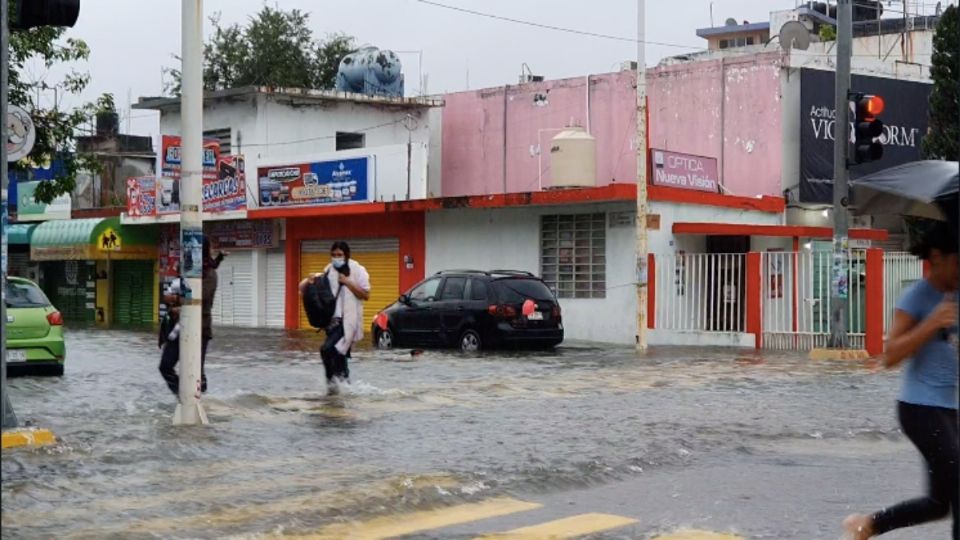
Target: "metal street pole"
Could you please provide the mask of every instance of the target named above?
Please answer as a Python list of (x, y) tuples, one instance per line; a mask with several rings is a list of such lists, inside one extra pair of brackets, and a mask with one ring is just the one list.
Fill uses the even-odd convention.
[(847, 348), (848, 292), (849, 287), (848, 264), (848, 159), (850, 135), (849, 108), (849, 99), (852, 45), (852, 0), (838, 0), (837, 13), (837, 50), (835, 90), (834, 195), (833, 200), (834, 212), (833, 259), (831, 301), (832, 305), (831, 332), (831, 347), (842, 349)]
[(6, 288), (8, 252), (7, 232), (8, 224), (7, 212), (8, 204), (8, 191), (7, 134), (9, 59), (9, 2), (0, 0), (0, 138), (2, 142), (0, 146), (0, 178), (2, 178), (2, 196), (0, 200), (2, 207), (0, 223), (2, 239), (0, 239), (0, 286), (0, 392), (2, 392), (2, 408), (2, 428), (16, 428), (18, 424), (8, 393), (6, 377), (7, 366), (6, 335), (7, 318), (6, 311)]
[(202, 281), (203, 261), (202, 200), (202, 129), (203, 107), (202, 66), (203, 56), (202, 43), (203, 0), (182, 0), (182, 26), (181, 165), (181, 281), (184, 295), (181, 309), (179, 401), (173, 419), (175, 425), (192, 425), (208, 423), (201, 401)]
[(648, 211), (647, 188), (647, 161), (646, 82), (645, 51), (645, 0), (637, 0), (637, 7), (637, 101), (636, 111), (637, 139), (637, 211), (636, 236), (637, 310), (636, 349), (638, 353), (645, 353), (647, 349), (647, 317), (652, 314), (647, 314), (648, 278), (647, 215)]

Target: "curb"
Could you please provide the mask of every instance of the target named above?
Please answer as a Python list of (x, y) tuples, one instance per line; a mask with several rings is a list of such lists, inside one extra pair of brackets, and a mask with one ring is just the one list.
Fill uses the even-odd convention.
[(29, 428), (31, 429), (20, 429), (2, 432), (2, 449), (14, 448), (31, 446), (42, 446), (56, 443), (56, 438), (52, 432), (46, 429)]
[(809, 352), (809, 360), (820, 361), (862, 361), (870, 359), (871, 355), (865, 350), (859, 349), (814, 349)]

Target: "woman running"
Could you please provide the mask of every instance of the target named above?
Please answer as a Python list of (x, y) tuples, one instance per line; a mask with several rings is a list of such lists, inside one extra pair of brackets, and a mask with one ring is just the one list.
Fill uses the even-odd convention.
[(895, 317), (888, 341), (885, 364), (889, 369), (905, 362), (898, 408), (899, 421), (903, 432), (920, 452), (927, 466), (928, 491), (927, 496), (903, 502), (870, 515), (851, 515), (842, 524), (848, 537), (853, 540), (864, 540), (896, 529), (918, 525), (945, 518), (953, 513), (953, 539), (960, 540), (958, 524), (958, 397), (957, 304), (958, 274), (957, 239), (952, 229), (940, 223), (928, 232), (913, 252), (929, 262), (929, 275), (905, 291), (897, 303)]

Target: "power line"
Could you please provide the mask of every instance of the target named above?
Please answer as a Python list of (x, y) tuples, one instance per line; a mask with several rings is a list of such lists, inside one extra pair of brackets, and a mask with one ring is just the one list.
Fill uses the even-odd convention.
[[(242, 148), (253, 147), (260, 147), (279, 146), (304, 143), (325, 140), (335, 139), (337, 135), (329, 135), (325, 136), (322, 136), (296, 140), (279, 142), (259, 143), (243, 143)], [(381, 128), (399, 124), (404, 120), (400, 119), (389, 122), (356, 130), (351, 131), (351, 133), (361, 133), (370, 131)]]
[[(492, 19), (545, 29), (603, 39), (632, 43), (639, 43), (637, 39), (574, 29), (507, 17), (440, 3), (429, 0), (416, 0), (423, 4), (459, 12)], [(695, 50), (703, 50), (705, 48), (673, 43), (650, 41), (643, 41), (644, 44)]]

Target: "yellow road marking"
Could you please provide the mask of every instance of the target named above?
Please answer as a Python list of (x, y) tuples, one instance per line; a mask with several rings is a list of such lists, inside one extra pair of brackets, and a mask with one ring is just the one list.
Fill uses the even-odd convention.
[(637, 520), (620, 516), (596, 513), (589, 513), (557, 520), (488, 536), (482, 538), (492, 540), (555, 540), (569, 539), (619, 528), (637, 523)]
[(381, 517), (365, 522), (338, 524), (326, 527), (313, 534), (294, 537), (303, 540), (337, 540), (341, 539), (362, 540), (378, 540), (397, 537), (510, 514), (538, 509), (540, 504), (505, 498), (499, 498), (486, 501), (406, 514)]
[(653, 540), (745, 540), (741, 536), (697, 530), (684, 530), (655, 537)]
[(409, 489), (421, 489), (432, 486), (455, 490), (461, 484), (454, 476), (436, 475), (410, 479), (401, 477), (388, 479), (347, 489), (313, 490), (309, 493), (286, 497), (270, 497), (269, 501), (249, 504), (231, 504), (212, 509), (204, 513), (172, 517), (160, 517), (136, 520), (126, 517), (122, 525), (112, 524), (93, 530), (78, 531), (77, 535), (98, 533), (105, 536), (113, 532), (156, 534), (176, 529), (204, 529), (208, 531), (241, 523), (246, 523), (278, 515), (289, 515), (304, 512), (328, 511), (353, 505), (361, 505), (368, 501), (395, 497)]
[(44, 429), (20, 429), (3, 432), (0, 438), (0, 443), (3, 449), (30, 446), (40, 446), (53, 444), (57, 443), (54, 435), (51, 431)]

